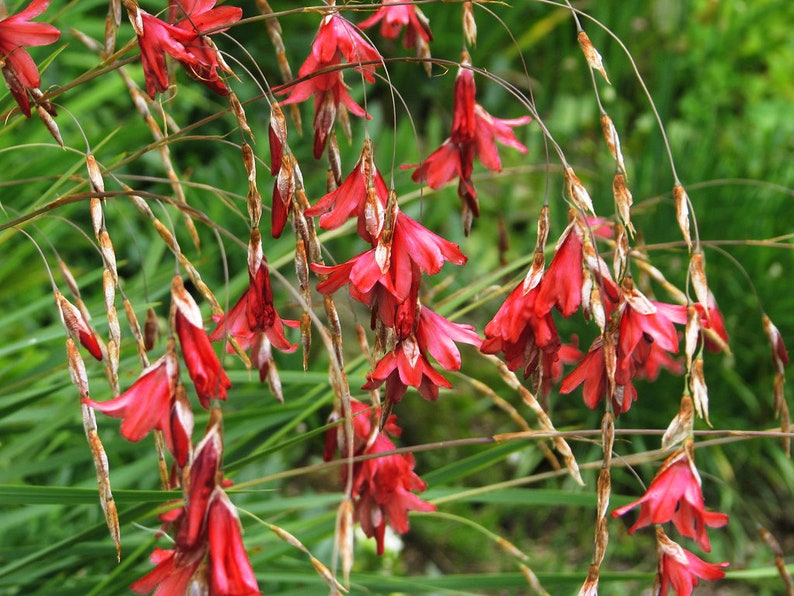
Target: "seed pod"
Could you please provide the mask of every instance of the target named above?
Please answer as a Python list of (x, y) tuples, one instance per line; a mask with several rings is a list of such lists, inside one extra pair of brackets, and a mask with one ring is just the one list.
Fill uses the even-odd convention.
[(591, 198), (581, 181), (576, 175), (573, 169), (569, 166), (565, 168), (565, 177), (568, 195), (579, 210), (595, 215)]
[(681, 400), (679, 411), (670, 423), (662, 437), (661, 443), (663, 449), (668, 449), (692, 436), (693, 424), (693, 405), (692, 398), (688, 395), (684, 395)]
[(625, 182), (624, 174), (618, 173), (613, 177), (613, 195), (615, 202), (617, 212), (630, 235), (633, 236), (636, 232), (631, 221), (631, 207), (633, 204), (633, 198)]
[(466, 40), (469, 45), (476, 45), (477, 39), (477, 26), (473, 11), (473, 6), (471, 1), (465, 1), (462, 6), (463, 10), (463, 30)]
[(692, 246), (690, 231), (689, 210), (689, 206), (690, 200), (684, 188), (680, 184), (676, 184), (673, 189), (673, 196), (675, 205), (677, 222), (690, 251)]
[(708, 394), (708, 389), (705, 380), (702, 357), (698, 357), (692, 363), (690, 382), (690, 388), (694, 401), (695, 410), (699, 417), (704, 418), (710, 426), (708, 407), (709, 407)]
[(602, 58), (600, 54), (593, 45), (587, 34), (582, 29), (577, 36), (577, 40), (589, 66), (593, 69), (601, 73), (607, 83), (611, 84), (604, 68)]
[(612, 120), (608, 114), (603, 113), (600, 119), (602, 130), (608, 147), (611, 154), (616, 161), (619, 169), (618, 173), (625, 175), (625, 165), (622, 153), (620, 139), (616, 129)]
[(703, 253), (698, 250), (691, 255), (689, 271), (689, 275), (698, 301), (704, 306), (710, 304), (710, 294), (706, 277), (704, 257)]

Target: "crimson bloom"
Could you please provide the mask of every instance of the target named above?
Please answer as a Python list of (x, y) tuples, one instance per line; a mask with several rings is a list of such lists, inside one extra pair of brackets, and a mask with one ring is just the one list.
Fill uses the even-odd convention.
[(138, 442), (154, 429), (160, 429), (165, 435), (167, 440), (171, 445), (171, 413), (177, 380), (179, 375), (178, 364), (173, 342), (169, 342), (165, 355), (143, 370), (139, 378), (126, 392), (115, 398), (105, 402), (97, 402), (87, 398), (83, 400), (84, 403), (112, 417), (122, 419), (120, 430), (122, 435), (129, 441)]
[(472, 178), (474, 157), (478, 157), (485, 167), (493, 171), (501, 171), (501, 162), (496, 145), (496, 141), (526, 153), (528, 149), (517, 140), (511, 128), (528, 123), (532, 120), (529, 116), (514, 119), (501, 119), (493, 117), (475, 101), (476, 88), (468, 54), (464, 53), (455, 83), (452, 128), (448, 139), (422, 163), (417, 166), (412, 175), (414, 182), (424, 181), (432, 188), (439, 188), (455, 178), (459, 179), (458, 194), (464, 205), (464, 211), (479, 217), (479, 206)]
[(190, 294), (186, 290), (180, 276), (175, 276), (172, 285), (172, 297), (175, 307), (175, 325), (187, 369), (196, 389), (200, 401), (203, 407), (209, 409), (211, 398), (226, 399), (226, 390), (231, 386), (231, 382), (223, 369), (204, 329), (200, 309)]
[[(179, 564), (176, 549), (167, 549), (155, 548), (149, 560), (157, 566), (146, 575), (130, 585), (130, 590), (136, 594), (148, 594), (154, 591), (156, 595), (161, 596), (196, 593), (206, 593), (206, 578), (197, 573), (201, 559), (195, 560), (183, 565)], [(203, 586), (204, 590), (193, 590), (189, 588)]]
[(206, 35), (208, 30), (223, 31), (242, 17), (242, 10), (237, 7), (228, 6), (213, 8), (216, 0), (182, 0), (179, 4), (185, 17), (174, 24), (167, 23), (131, 4), (127, 4), (130, 20), (137, 35), (148, 95), (153, 99), (157, 93), (168, 89), (168, 71), (166, 61), (166, 54), (179, 61), (189, 75), (219, 94), (226, 95), (228, 90), (219, 75), (218, 69), (229, 71), (227, 66), (219, 58), (217, 50)]
[(318, 32), (312, 44), (311, 52), (299, 70), (299, 78), (304, 79), (296, 84), (292, 89), (280, 92), (291, 94), (281, 104), (301, 103), (313, 95), (315, 100), (314, 138), (314, 157), (319, 158), (325, 148), (327, 137), (333, 126), (338, 108), (343, 106), (356, 116), (365, 117), (367, 113), (349, 95), (340, 68), (345, 62), (356, 65), (356, 70), (361, 73), (366, 81), (374, 83), (375, 62), (381, 62), (382, 58), (377, 50), (365, 40), (353, 25), (337, 13), (332, 13), (323, 18)]
[(678, 596), (691, 596), (693, 590), (698, 584), (700, 579), (711, 581), (722, 579), (725, 575), (723, 569), (729, 566), (728, 562), (712, 564), (704, 561), (668, 538), (660, 528), (657, 530), (658, 572), (657, 579), (659, 596), (667, 596), (671, 586)]
[(426, 45), (433, 39), (428, 20), (419, 8), (411, 2), (406, 3), (405, 0), (383, 0), (381, 7), (377, 9), (373, 15), (358, 24), (361, 29), (366, 29), (380, 23), (380, 34), (387, 39), (396, 39), (404, 27), (403, 46), (408, 49), (416, 46), (418, 41)]
[(692, 442), (688, 441), (684, 448), (670, 456), (665, 462), (643, 497), (633, 503), (617, 509), (612, 513), (613, 517), (623, 515), (638, 505), (641, 507), (638, 519), (629, 530), (630, 535), (637, 529), (652, 524), (661, 524), (671, 521), (682, 535), (696, 540), (703, 550), (710, 552), (710, 542), (706, 531), (706, 527), (722, 527), (728, 523), (728, 516), (722, 513), (706, 511), (701, 489), (701, 480), (693, 460), (693, 449)]
[[(271, 346), (286, 353), (297, 349), (297, 344), (290, 343), (284, 335), (284, 326), (295, 327), (299, 325), (298, 321), (281, 319), (275, 308), (266, 259), (264, 255), (258, 230), (253, 230), (249, 246), (248, 264), (249, 272), (249, 286), (234, 306), (224, 315), (218, 318), (216, 328), (209, 336), (210, 341), (218, 341), (231, 335), (243, 349), (251, 348), (253, 362), (260, 372), (260, 380), (269, 379), (271, 388), (279, 399), (283, 400), (280, 390), (275, 368), (272, 364)], [(233, 348), (229, 346), (228, 351), (232, 352)]]
[(46, 23), (30, 22), (31, 19), (40, 15), (48, 8), (51, 0), (33, 0), (27, 7), (18, 13), (0, 20), (0, 62), (7, 85), (22, 112), (29, 118), (31, 113), (29, 96), (33, 90), (38, 90), (41, 84), (40, 76), (36, 64), (24, 47), (48, 45), (58, 40), (61, 32), (55, 27)]
[(582, 233), (575, 218), (565, 230), (557, 244), (553, 258), (540, 283), (540, 289), (535, 301), (535, 311), (538, 316), (543, 316), (549, 313), (552, 308), (556, 307), (566, 318), (572, 316), (578, 309), (581, 304), (582, 288), (584, 280), (583, 265), (583, 248)]
[(208, 533), (211, 594), (232, 594), (238, 596), (248, 596), (260, 593), (255, 576), (242, 540), (240, 521), (236, 509), (222, 488), (216, 487), (208, 511)]

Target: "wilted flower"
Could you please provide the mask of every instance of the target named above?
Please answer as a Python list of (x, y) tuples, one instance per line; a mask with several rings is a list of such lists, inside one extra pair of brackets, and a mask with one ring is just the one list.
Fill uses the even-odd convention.
[[(33, 0), (27, 7), (18, 13), (0, 20), (0, 65), (8, 87), (22, 112), (29, 118), (31, 114), (29, 95), (33, 90), (38, 90), (41, 84), (40, 76), (36, 65), (29, 53), (23, 48), (27, 46), (39, 46), (51, 44), (59, 39), (60, 31), (52, 25), (46, 23), (30, 22), (31, 19), (43, 13), (49, 6), (51, 0)], [(48, 111), (54, 112), (50, 105)]]

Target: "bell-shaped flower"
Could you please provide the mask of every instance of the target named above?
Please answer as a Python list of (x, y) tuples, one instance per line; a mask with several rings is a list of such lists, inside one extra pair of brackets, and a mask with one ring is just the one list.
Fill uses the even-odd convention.
[(179, 339), (183, 357), (191, 379), (196, 389), (200, 402), (204, 408), (209, 409), (211, 398), (226, 399), (227, 389), (231, 386), (231, 382), (223, 369), (204, 329), (201, 312), (196, 302), (184, 287), (181, 277), (175, 275), (172, 285), (172, 300), (175, 307), (175, 328)]
[(209, 572), (211, 594), (230, 594), (245, 596), (260, 594), (255, 576), (242, 540), (241, 524), (236, 509), (222, 489), (218, 486), (213, 494), (208, 512)]
[(196, 584), (204, 585), (206, 579), (197, 574), (202, 559), (192, 560), (182, 565), (178, 558), (176, 549), (167, 549), (155, 548), (149, 560), (157, 566), (146, 575), (130, 585), (130, 590), (136, 594), (148, 594), (154, 591), (159, 596), (182, 594), (203, 593), (190, 590), (191, 586)]
[(412, 1), (398, 0), (383, 0), (381, 7), (377, 9), (373, 15), (358, 24), (361, 29), (366, 29), (380, 23), (380, 34), (387, 39), (396, 39), (404, 28), (403, 44), (406, 49), (414, 48), (419, 39), (426, 44), (433, 40), (428, 20), (421, 11)]
[(700, 579), (711, 581), (722, 579), (725, 575), (724, 568), (730, 566), (728, 562), (712, 564), (704, 561), (668, 538), (661, 529), (657, 529), (657, 545), (658, 567), (657, 583), (659, 596), (667, 596), (671, 586), (678, 596), (691, 596), (693, 590), (698, 584)]
[(701, 488), (701, 480), (693, 459), (693, 448), (691, 440), (686, 443), (684, 448), (670, 456), (664, 463), (643, 497), (636, 501), (616, 510), (612, 513), (613, 517), (623, 515), (638, 505), (640, 506), (640, 513), (636, 522), (629, 530), (630, 535), (639, 528), (652, 524), (661, 524), (671, 521), (682, 535), (696, 540), (703, 550), (710, 552), (710, 544), (706, 527), (724, 527), (728, 522), (728, 516), (722, 513), (706, 511)]
[(197, 550), (203, 544), (206, 530), (206, 520), (211, 498), (219, 480), (219, 472), (223, 448), (222, 441), (218, 424), (213, 424), (201, 442), (197, 445), (190, 471), (190, 481), (185, 502), (185, 515), (180, 525), (176, 538), (176, 544), (180, 550), (185, 552)]
[(443, 368), (450, 371), (459, 370), (461, 366), (461, 357), (456, 342), (470, 344), (480, 349), (482, 341), (472, 325), (454, 323), (439, 315), (426, 307), (420, 307), (419, 318), (415, 333), (417, 344), (421, 350), (429, 352)]
[(112, 417), (122, 419), (120, 432), (128, 440), (134, 442), (140, 441), (151, 431), (155, 429), (163, 431), (168, 439), (171, 431), (171, 411), (179, 372), (177, 359), (173, 343), (169, 342), (165, 355), (143, 370), (137, 381), (126, 391), (119, 396), (106, 402), (97, 402), (87, 398), (83, 400), (84, 403)]
[[(357, 471), (353, 486), (355, 519), (360, 522), (362, 530), (369, 537), (376, 537), (378, 555), (383, 555), (385, 530), (386, 524), (397, 534), (404, 534), (409, 530), (408, 511), (436, 511), (436, 506), (419, 498), (412, 491), (424, 491), (426, 485), (413, 470), (415, 464), (413, 456), (410, 454), (390, 455), (363, 461)], [(394, 450), (395, 444), (385, 435), (379, 435), (370, 447), (363, 452), (367, 454), (374, 454)]]
[(565, 318), (572, 316), (578, 309), (581, 304), (584, 276), (582, 267), (583, 263), (583, 248), (582, 235), (578, 222), (574, 219), (565, 230), (557, 244), (552, 260), (540, 283), (540, 289), (535, 301), (535, 309), (536, 315), (541, 317), (549, 313), (553, 307), (557, 308)]
[(50, 0), (33, 0), (27, 7), (18, 13), (0, 20), (0, 61), (7, 85), (22, 112), (26, 117), (31, 117), (30, 101), (29, 96), (33, 90), (38, 90), (41, 84), (38, 68), (25, 47), (48, 45), (58, 40), (61, 32), (51, 24), (30, 21), (49, 8)]

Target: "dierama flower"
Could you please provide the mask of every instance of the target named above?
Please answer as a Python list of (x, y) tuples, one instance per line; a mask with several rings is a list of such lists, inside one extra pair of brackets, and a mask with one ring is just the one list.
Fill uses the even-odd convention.
[(657, 584), (659, 596), (667, 596), (671, 586), (678, 596), (691, 596), (693, 590), (698, 584), (700, 579), (711, 581), (722, 579), (725, 575), (723, 569), (729, 566), (728, 562), (712, 564), (704, 561), (668, 538), (660, 528), (657, 528), (657, 547), (658, 565)]
[(407, 49), (417, 46), (417, 42), (427, 44), (433, 39), (428, 20), (419, 8), (412, 3), (404, 0), (383, 0), (381, 7), (377, 9), (373, 15), (358, 24), (361, 29), (366, 29), (380, 23), (380, 34), (387, 39), (396, 39), (404, 27), (403, 45)]
[(706, 527), (722, 527), (728, 523), (728, 516), (722, 513), (706, 511), (701, 488), (701, 480), (694, 463), (693, 441), (688, 440), (684, 448), (670, 456), (664, 463), (643, 497), (633, 503), (617, 509), (612, 513), (613, 517), (623, 515), (640, 504), (640, 514), (636, 522), (629, 530), (630, 535), (639, 528), (652, 524), (660, 524), (672, 521), (676, 528), (682, 535), (696, 540), (703, 550), (710, 552), (710, 542), (706, 531)]
[[(31, 19), (43, 13), (49, 6), (51, 0), (34, 0), (24, 9), (16, 14), (0, 20), (0, 65), (8, 87), (22, 112), (28, 119), (31, 115), (30, 96), (34, 90), (38, 91), (41, 81), (37, 67), (31, 56), (24, 48), (52, 44), (60, 38), (60, 31), (52, 25), (46, 23), (30, 22)], [(54, 109), (48, 105), (44, 108), (54, 115)]]

